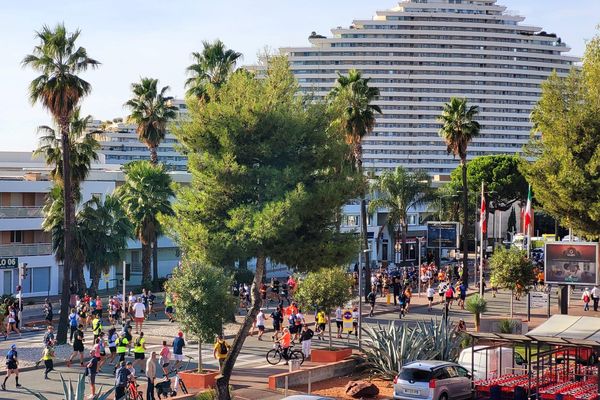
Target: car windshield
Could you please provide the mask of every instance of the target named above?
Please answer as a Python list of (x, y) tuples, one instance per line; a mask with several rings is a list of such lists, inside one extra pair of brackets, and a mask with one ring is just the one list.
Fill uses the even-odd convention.
[(415, 368), (402, 368), (399, 374), (399, 379), (407, 381), (418, 382), (428, 382), (432, 377), (431, 371), (424, 370)]

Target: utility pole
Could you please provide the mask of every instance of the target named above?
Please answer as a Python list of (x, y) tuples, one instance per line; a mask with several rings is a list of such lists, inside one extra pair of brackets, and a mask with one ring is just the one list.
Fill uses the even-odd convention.
[(481, 202), (483, 206), (481, 211), (480, 220), (481, 227), (480, 228), (480, 255), (479, 278), (479, 292), (482, 297), (484, 296), (484, 272), (483, 274), (484, 266), (484, 235), (485, 225), (487, 225), (487, 220), (485, 219), (487, 204), (485, 201), (485, 190), (484, 183), (482, 180), (481, 187)]
[(122, 287), (123, 292), (122, 307), (122, 313), (123, 311), (122, 318), (123, 324), (125, 324), (126, 316), (126, 306), (127, 302), (126, 293), (126, 261), (123, 261), (123, 265), (122, 263), (123, 268), (122, 273), (123, 273), (122, 277), (123, 289)]

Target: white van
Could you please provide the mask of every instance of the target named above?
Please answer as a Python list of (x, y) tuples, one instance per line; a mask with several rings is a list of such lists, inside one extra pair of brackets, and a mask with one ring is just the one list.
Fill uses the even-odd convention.
[(525, 374), (527, 371), (527, 366), (525, 360), (515, 350), (514, 355), (514, 367), (513, 364), (513, 349), (504, 347), (482, 350), (487, 346), (474, 346), (475, 351), (473, 362), (473, 371), (471, 371), (472, 365), (472, 348), (468, 347), (461, 351), (458, 362), (462, 366), (472, 373), (475, 380), (480, 380), (492, 378), (507, 374)]

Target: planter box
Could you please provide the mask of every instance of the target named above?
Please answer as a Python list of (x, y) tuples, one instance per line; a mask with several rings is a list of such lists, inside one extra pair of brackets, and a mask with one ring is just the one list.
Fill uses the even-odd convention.
[(205, 370), (205, 372), (200, 374), (195, 370), (190, 370), (186, 371), (181, 371), (179, 374), (185, 383), (186, 387), (196, 389), (204, 389), (211, 388), (215, 387), (215, 383), (216, 379), (220, 372), (218, 371), (211, 371)]
[(323, 362), (327, 363), (340, 361), (352, 355), (352, 349), (348, 348), (341, 349), (330, 350), (320, 349), (312, 349), (310, 358), (312, 362)]

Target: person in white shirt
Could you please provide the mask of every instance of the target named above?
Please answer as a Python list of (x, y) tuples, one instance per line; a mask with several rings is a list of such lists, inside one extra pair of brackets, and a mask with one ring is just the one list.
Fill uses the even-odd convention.
[(263, 307), (262, 307), (256, 317), (256, 324), (258, 328), (259, 333), (258, 334), (258, 340), (262, 342), (262, 337), (264, 333), (265, 329), (265, 321), (267, 317), (265, 316)]
[(428, 300), (428, 310), (431, 311), (432, 309), (434, 296), (435, 294), (435, 290), (431, 285), (431, 281), (426, 291), (427, 296)]
[(137, 334), (142, 331), (142, 327), (144, 319), (145, 319), (145, 314), (146, 308), (144, 304), (142, 303), (141, 298), (138, 298), (136, 303), (133, 305), (132, 310), (134, 314), (135, 326), (136, 331), (135, 333)]
[(600, 298), (600, 290), (596, 284), (592, 289), (590, 293), (593, 303), (593, 305), (594, 311), (598, 311), (598, 305)]
[(337, 329), (337, 338), (342, 338), (341, 334), (343, 330), (343, 321), (341, 305), (340, 307), (339, 305), (335, 311), (335, 317)]

